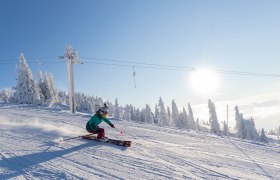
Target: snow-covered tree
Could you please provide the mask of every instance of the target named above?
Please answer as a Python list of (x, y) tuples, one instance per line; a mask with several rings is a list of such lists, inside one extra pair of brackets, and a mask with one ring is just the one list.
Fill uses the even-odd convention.
[(40, 99), (40, 103), (43, 104), (44, 104), (45, 100), (45, 97), (42, 91), (43, 88), (43, 91), (45, 87), (43, 74), (41, 70), (39, 68), (38, 73), (38, 84), (37, 84), (39, 92)]
[(141, 111), (137, 108), (136, 111), (136, 122), (144, 122), (144, 120), (143, 120)]
[(224, 135), (227, 135), (229, 131), (228, 125), (227, 124), (225, 120), (223, 123), (223, 131)]
[(196, 121), (196, 129), (197, 131), (201, 131), (202, 129), (199, 123), (199, 118), (197, 118)]
[(43, 74), (40, 69), (38, 73), (39, 78), (38, 87), (39, 87), (39, 91), (41, 99), (45, 104), (50, 105), (54, 103), (58, 102), (58, 93), (55, 86), (53, 77), (51, 73), (47, 73)]
[(140, 111), (139, 109), (139, 122), (144, 122), (145, 124), (145, 109), (144, 108)]
[(164, 104), (164, 103), (161, 97), (160, 96), (158, 107), (159, 105), (159, 120), (162, 124), (164, 126), (170, 126), (167, 116), (166, 110)]
[(160, 113), (158, 105), (156, 103), (155, 110), (154, 123), (158, 125), (158, 126), (162, 126), (162, 123), (160, 117), (161, 119), (160, 114)]
[(185, 129), (189, 129), (189, 122), (187, 113), (185, 107), (183, 107), (182, 118), (182, 128)]
[(167, 117), (169, 122), (171, 122), (171, 113), (170, 108), (171, 107), (167, 106)]
[(188, 123), (189, 125), (189, 129), (196, 130), (195, 126), (195, 122), (192, 109), (190, 103), (188, 103), (188, 118), (189, 122)]
[(58, 91), (58, 102), (60, 102), (60, 103), (65, 105), (70, 103), (67, 102), (69, 101), (67, 100), (69, 99), (66, 92), (64, 91), (60, 91), (62, 90)]
[(181, 129), (185, 128), (183, 126), (183, 120), (184, 122), (183, 118), (184, 120), (183, 112), (180, 111), (178, 115), (178, 119), (181, 125), (179, 128)]
[(243, 116), (239, 111), (239, 110), (238, 106), (235, 106), (235, 116), (236, 124), (235, 128), (237, 131), (237, 137), (243, 139), (244, 139), (245, 136), (243, 130), (244, 132), (244, 121)]
[(124, 109), (124, 119), (128, 121), (131, 121), (131, 114), (130, 105), (126, 105)]
[(136, 111), (135, 106), (134, 108), (131, 104), (130, 108), (131, 120), (135, 122), (137, 121)]
[(253, 119), (253, 118), (248, 119), (244, 119), (243, 114), (238, 112), (240, 111), (239, 110), (237, 106), (235, 108), (235, 112), (236, 126), (235, 126), (237, 130), (237, 137), (242, 139), (246, 139), (255, 140), (259, 138), (259, 136), (255, 127), (255, 123)]
[(58, 94), (55, 84), (53, 76), (51, 73), (46, 73), (45, 78), (47, 82), (48, 86), (49, 84), (51, 97), (52, 102), (57, 102), (58, 98)]
[(76, 104), (77, 108), (76, 106), (77, 111), (88, 113), (92, 114), (94, 111), (93, 112), (94, 107), (93, 109), (94, 103), (94, 98), (90, 96), (86, 95), (83, 93), (75, 93)]
[(215, 133), (220, 133), (220, 127), (219, 125), (217, 116), (215, 106), (213, 102), (209, 99), (208, 104), (209, 109), (209, 113), (210, 117), (209, 120), (211, 127), (210, 132)]
[(151, 110), (150, 106), (146, 104), (146, 107), (144, 111), (144, 122), (148, 124), (153, 124), (154, 122)]
[(174, 126), (178, 128), (181, 128), (181, 123), (179, 119), (179, 111), (177, 106), (174, 100), (172, 100), (172, 122), (169, 123), (171, 124), (169, 125)]
[(39, 90), (34, 80), (32, 72), (28, 65), (23, 53), (20, 54), (19, 62), (17, 66), (17, 71), (18, 75), (17, 82), (18, 80), (17, 85), (15, 89), (15, 100), (17, 103), (26, 104), (39, 104), (40, 102), (40, 97)]
[(6, 88), (2, 90), (0, 94), (0, 101), (2, 101), (8, 103), (12, 101), (13, 101), (14, 94), (14, 90), (11, 88)]
[(244, 119), (244, 129), (243, 131), (244, 135), (244, 139), (255, 140), (257, 140), (259, 137), (259, 135), (255, 127), (255, 123), (253, 118), (252, 117), (249, 119)]
[(118, 101), (117, 97), (115, 100), (114, 113), (114, 117), (118, 119), (120, 118), (121, 113), (121, 109), (118, 102)]
[(263, 142), (268, 142), (268, 140), (267, 136), (266, 136), (263, 128), (262, 128), (260, 137), (260, 141)]

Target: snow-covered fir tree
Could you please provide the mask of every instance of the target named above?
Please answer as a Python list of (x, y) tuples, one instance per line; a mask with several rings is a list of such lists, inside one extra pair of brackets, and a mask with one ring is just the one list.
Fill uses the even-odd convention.
[(235, 111), (236, 127), (235, 125), (237, 132), (237, 137), (242, 139), (246, 139), (255, 140), (259, 138), (259, 136), (255, 127), (255, 123), (253, 119), (253, 118), (248, 119), (244, 119), (243, 114), (239, 112), (239, 110), (237, 106), (235, 107)]
[(58, 93), (57, 89), (55, 85), (54, 79), (52, 73), (46, 73), (45, 78), (48, 83), (48, 84), (50, 88), (50, 90), (52, 102), (57, 102), (58, 98)]
[(211, 126), (210, 131), (210, 132), (215, 133), (220, 133), (220, 127), (219, 125), (217, 116), (215, 106), (213, 102), (209, 99), (208, 102), (209, 114), (210, 116), (209, 121)]
[(185, 107), (183, 107), (182, 118), (182, 128), (185, 129), (189, 129), (189, 122), (187, 113)]
[(169, 125), (174, 126), (178, 128), (181, 128), (181, 123), (179, 119), (179, 111), (177, 106), (174, 100), (172, 100), (172, 122), (169, 123), (171, 124)]
[(69, 99), (66, 92), (64, 91), (59, 90), (58, 93), (58, 102), (60, 102), (60, 103), (65, 105), (70, 103), (67, 102), (69, 101), (67, 100)]
[(152, 114), (150, 106), (146, 104), (146, 107), (144, 111), (144, 122), (148, 124), (154, 124), (154, 120)]
[(124, 109), (124, 119), (128, 121), (131, 121), (131, 114), (130, 105), (126, 105)]
[(2, 90), (0, 94), (0, 101), (7, 102), (5, 103), (13, 102), (14, 94), (14, 90), (11, 88), (6, 88)]
[(162, 126), (162, 123), (160, 117), (160, 113), (158, 105), (156, 104), (155, 108), (154, 123), (158, 125), (158, 126)]
[(20, 54), (19, 62), (17, 66), (17, 71), (18, 75), (17, 82), (18, 80), (17, 85), (15, 89), (15, 100), (17, 103), (26, 104), (40, 104), (40, 97), (39, 90), (36, 84), (31, 70), (28, 65), (23, 53)]
[(268, 140), (263, 128), (262, 128), (260, 137), (260, 141), (263, 142), (268, 142)]
[(168, 105), (167, 108), (167, 117), (169, 122), (171, 122), (171, 117), (172, 119), (171, 114), (170, 107)]
[(249, 119), (244, 119), (244, 129), (243, 131), (244, 135), (244, 139), (255, 140), (257, 140), (259, 137), (259, 135), (255, 127), (255, 123), (253, 118), (252, 117)]
[(170, 126), (167, 116), (166, 110), (164, 104), (164, 103), (161, 97), (160, 96), (158, 107), (159, 105), (159, 117), (158, 117), (160, 122), (161, 122), (163, 126)]
[(45, 97), (43, 92), (41, 91), (44, 90), (45, 90), (45, 86), (44, 81), (43, 73), (39, 68), (38, 73), (38, 84), (37, 84), (39, 92), (40, 100), (41, 104), (44, 104), (45, 100)]
[(141, 112), (137, 107), (136, 112), (136, 122), (144, 122), (142, 116), (141, 118), (142, 114)]
[(50, 105), (54, 103), (58, 102), (58, 92), (56, 89), (53, 77), (51, 73), (47, 73), (43, 74), (41, 70), (39, 70), (38, 75), (39, 76), (39, 80), (38, 84), (41, 100), (41, 102), (45, 104)]
[(121, 117), (121, 107), (119, 105), (117, 97), (115, 100), (114, 112), (114, 116), (115, 118), (120, 119)]
[(139, 120), (137, 121), (145, 123), (145, 108), (141, 108), (143, 109), (138, 109), (139, 111)]
[(229, 131), (228, 125), (227, 124), (225, 120), (223, 123), (223, 131), (224, 135), (227, 135)]
[(136, 110), (136, 108), (131, 105), (130, 108), (131, 120), (135, 122), (137, 121)]
[(178, 119), (181, 125), (181, 126), (178, 128), (183, 129), (183, 120), (184, 116), (183, 118), (183, 112), (180, 111), (178, 115)]
[(95, 101), (93, 97), (86, 95), (83, 93), (75, 93), (76, 104), (77, 108), (76, 106), (77, 111), (88, 113), (92, 114), (93, 112), (94, 103)]
[(188, 103), (188, 118), (189, 122), (188, 123), (189, 125), (189, 129), (196, 130), (195, 126), (195, 122), (192, 109), (190, 103)]
[(243, 139), (245, 136), (243, 130), (244, 132), (244, 121), (243, 116), (239, 111), (239, 110), (238, 106), (235, 106), (235, 116), (236, 124), (235, 128), (237, 131), (237, 137)]

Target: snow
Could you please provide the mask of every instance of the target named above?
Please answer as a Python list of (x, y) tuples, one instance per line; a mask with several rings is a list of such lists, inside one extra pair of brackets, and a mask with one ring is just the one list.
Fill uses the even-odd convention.
[[(103, 123), (102, 125), (108, 137), (132, 140), (132, 146), (128, 148), (99, 142), (84, 140), (79, 138), (66, 140), (80, 135), (86, 134), (85, 125), (90, 116), (85, 114), (71, 115), (66, 111), (23, 105), (0, 104), (0, 179), (124, 179), (280, 179), (280, 148), (278, 144), (271, 143), (265, 144), (258, 142), (248, 141), (232, 138), (228, 138), (207, 133), (189, 131), (189, 132), (173, 128), (168, 128), (119, 120), (110, 119), (117, 128), (125, 132), (122, 134)], [(63, 137), (63, 143), (59, 143)]]

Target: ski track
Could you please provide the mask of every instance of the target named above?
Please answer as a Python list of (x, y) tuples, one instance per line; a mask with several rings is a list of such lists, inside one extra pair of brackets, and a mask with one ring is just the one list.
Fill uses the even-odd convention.
[[(112, 120), (116, 126), (125, 128), (125, 134), (121, 135), (104, 124), (100, 125), (105, 128), (107, 136), (132, 140), (132, 146), (128, 148), (115, 145), (80, 139), (74, 139), (58, 145), (51, 141), (61, 136), (73, 137), (80, 132), (85, 132), (84, 127), (89, 117), (80, 115), (71, 116), (66, 112), (44, 108), (36, 108), (24, 105), (9, 105), (5, 104), (0, 106), (0, 144), (0, 179), (107, 179), (229, 179), (280, 179), (280, 167), (279, 146), (258, 144), (247, 141), (242, 141), (233, 138), (229, 140), (225, 138), (206, 133), (198, 133), (191, 131), (185, 131), (132, 122)], [(69, 128), (69, 132), (64, 130)]]

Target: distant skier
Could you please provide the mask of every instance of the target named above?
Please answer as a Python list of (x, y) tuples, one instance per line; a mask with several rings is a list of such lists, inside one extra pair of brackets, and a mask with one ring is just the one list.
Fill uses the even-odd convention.
[(108, 109), (108, 108), (105, 103), (104, 106), (104, 107), (99, 108), (99, 109), (91, 118), (87, 123), (86, 125), (86, 129), (89, 133), (98, 134), (97, 137), (97, 139), (104, 139), (105, 137), (105, 133), (104, 129), (99, 127), (98, 125), (103, 121), (104, 121), (113, 128), (114, 128), (114, 125), (107, 119)]

